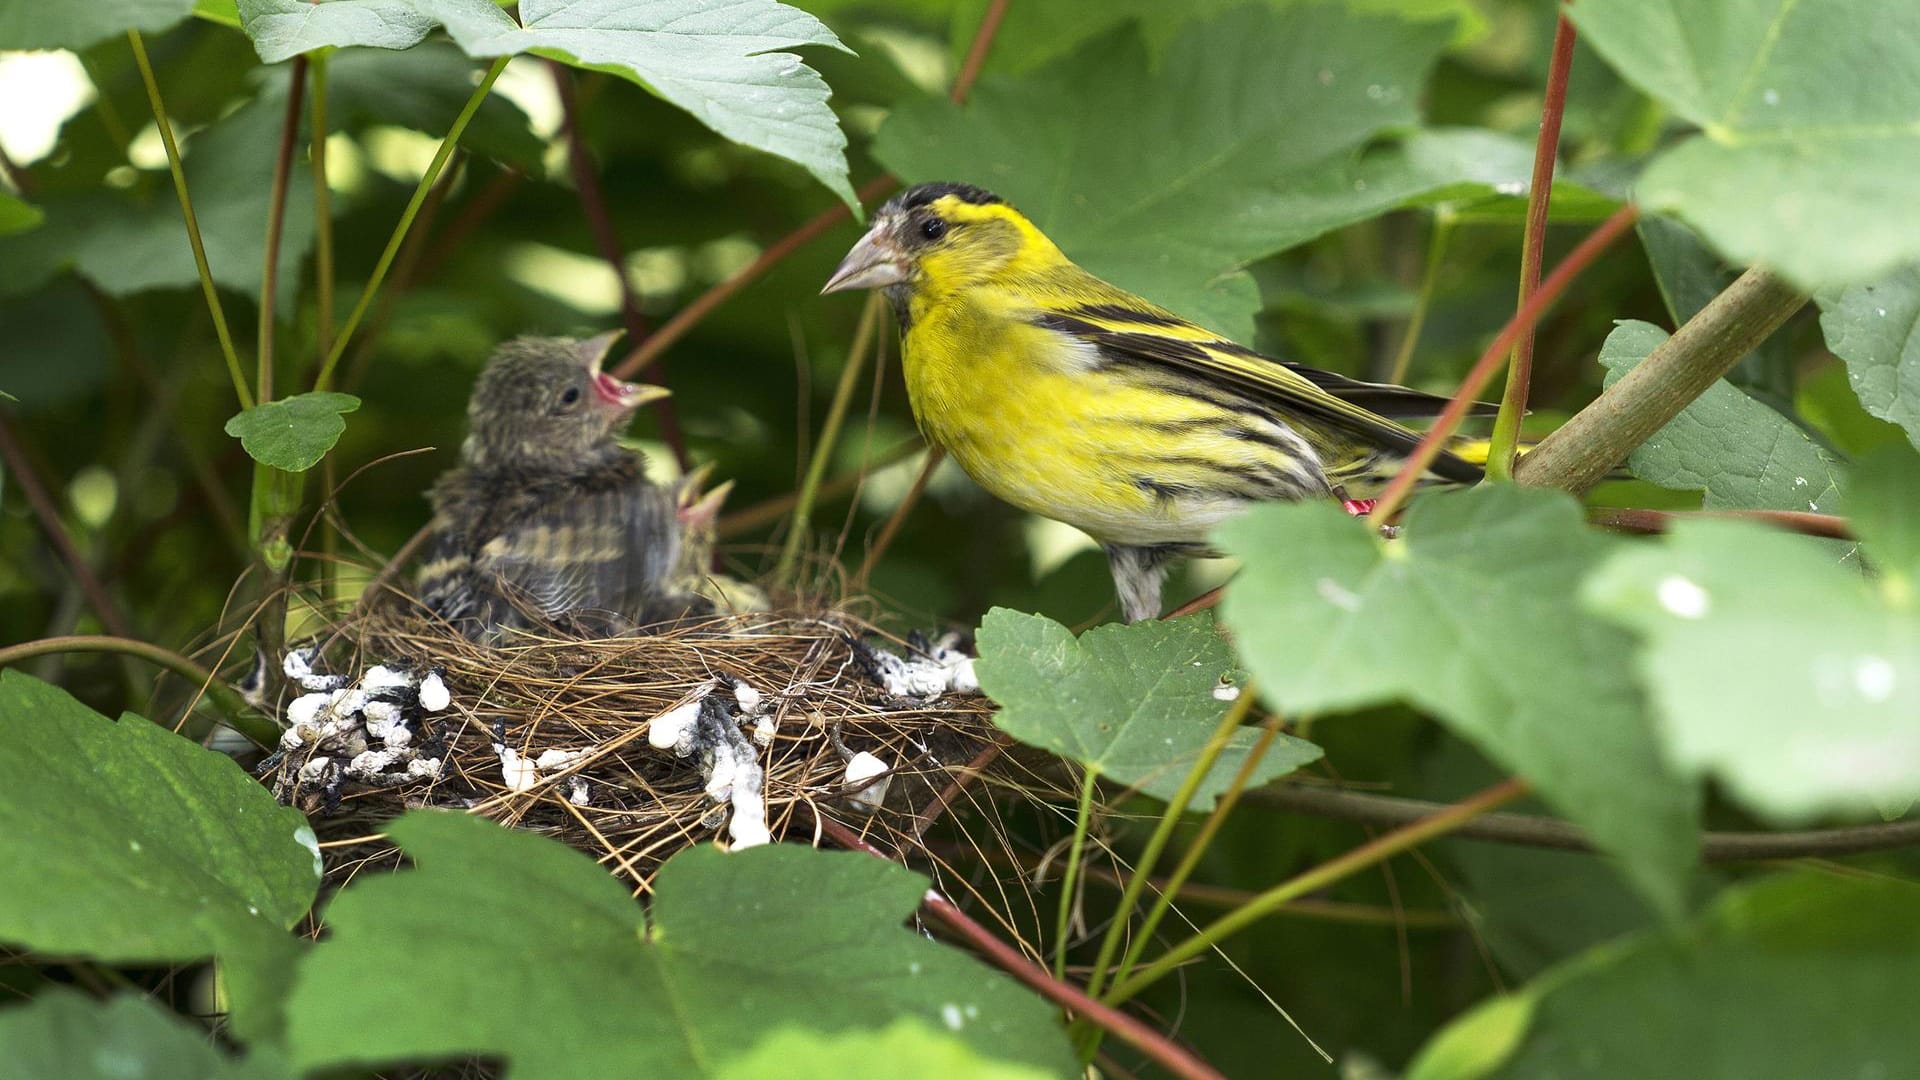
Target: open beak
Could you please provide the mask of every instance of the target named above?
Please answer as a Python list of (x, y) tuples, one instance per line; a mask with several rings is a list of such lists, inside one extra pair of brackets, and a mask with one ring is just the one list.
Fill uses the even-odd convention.
[(608, 407), (621, 412), (629, 411), (647, 403), (670, 396), (670, 391), (662, 387), (625, 382), (601, 371), (602, 366), (625, 331), (617, 329), (580, 342), (577, 347), (580, 358), (592, 374), (596, 394)]
[(882, 225), (876, 224), (850, 250), (821, 291), (823, 295), (850, 290), (878, 288), (905, 282), (909, 273), (909, 264), (904, 255), (884, 233)]

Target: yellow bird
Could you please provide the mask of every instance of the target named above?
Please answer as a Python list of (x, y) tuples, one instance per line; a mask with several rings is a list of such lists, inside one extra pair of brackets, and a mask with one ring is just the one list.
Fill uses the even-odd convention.
[[(986, 490), (1017, 507), (1075, 526), (1104, 545), (1126, 620), (1156, 617), (1167, 561), (1203, 550), (1212, 527), (1258, 502), (1336, 499), (1359, 514), (1421, 437), (1388, 417), (1434, 416), (1445, 399), (1397, 386), (1365, 382), (1258, 354), (1088, 273), (1075, 264), (1025, 216), (994, 194), (963, 183), (927, 183), (908, 189), (884, 204), (822, 291), (883, 288), (903, 332), (903, 370), (914, 416), (928, 441), (945, 449)], [(1479, 465), (1444, 451), (1428, 469), (1432, 481), (1470, 484), (1483, 478)]]

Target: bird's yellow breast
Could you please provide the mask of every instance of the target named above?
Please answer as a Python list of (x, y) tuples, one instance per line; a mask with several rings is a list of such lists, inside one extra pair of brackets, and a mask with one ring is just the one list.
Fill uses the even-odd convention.
[[(997, 290), (971, 290), (968, 296), (914, 304), (903, 346), (903, 371), (916, 420), (930, 441), (946, 449), (975, 481), (995, 496), (1018, 507), (1071, 524), (1102, 541), (1133, 544), (1200, 543), (1214, 524), (1244, 507), (1244, 501), (1206, 492), (1202, 466), (1194, 465), (1193, 492), (1169, 497), (1166, 489), (1183, 487), (1180, 465), (1167, 461), (1167, 428), (1217, 415), (1217, 410), (1188, 397), (1157, 391), (1103, 370), (1095, 347), (1034, 325), (1019, 301)], [(1190, 446), (1196, 462), (1223, 452), (1245, 453), (1245, 446)], [(1222, 440), (1224, 436), (1197, 434), (1190, 439)]]

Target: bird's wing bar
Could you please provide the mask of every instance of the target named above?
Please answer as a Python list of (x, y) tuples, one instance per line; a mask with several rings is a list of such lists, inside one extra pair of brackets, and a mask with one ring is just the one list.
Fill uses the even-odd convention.
[[(1217, 386), (1260, 403), (1354, 435), (1397, 454), (1408, 454), (1420, 441), (1421, 435), (1329, 389), (1294, 365), (1278, 362), (1225, 340), (1206, 335), (1191, 324), (1167, 325), (1156, 312), (1152, 323), (1138, 319), (1091, 319), (1060, 313), (1041, 313), (1031, 320), (1043, 328), (1070, 334), (1095, 345), (1109, 362), (1151, 366)], [(1443, 451), (1429, 468), (1434, 474), (1464, 483), (1476, 482), (1483, 476), (1479, 467)], [(1148, 325), (1169, 326), (1173, 334), (1141, 328)], [(1373, 386), (1336, 376), (1329, 377), (1359, 387)]]
[(520, 598), (542, 616), (551, 619), (567, 613), (587, 609), (625, 613), (636, 608), (644, 594), (647, 580), (641, 563), (649, 554), (635, 535), (637, 500), (630, 491), (614, 490), (572, 494), (532, 513), (482, 546), (474, 560), (475, 571), (497, 583), (501, 591)]

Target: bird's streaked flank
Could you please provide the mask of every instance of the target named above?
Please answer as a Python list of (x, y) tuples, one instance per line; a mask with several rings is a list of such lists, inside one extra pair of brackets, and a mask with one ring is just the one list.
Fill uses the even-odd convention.
[[(903, 367), (914, 416), (928, 440), (945, 448), (978, 484), (1012, 505), (1080, 528), (1105, 546), (1126, 619), (1157, 617), (1166, 563), (1177, 555), (1201, 552), (1212, 527), (1256, 502), (1335, 499), (1357, 511), (1388, 482), (1421, 436), (1390, 418), (1432, 416), (1446, 399), (1397, 386), (1365, 382), (1260, 355), (1081, 270), (1020, 212), (988, 191), (958, 183), (929, 183), (910, 188), (885, 204), (822, 291), (883, 288), (903, 332)], [(1442, 453), (1428, 470), (1432, 482), (1472, 483), (1482, 479), (1481, 467), (1454, 453)]]

